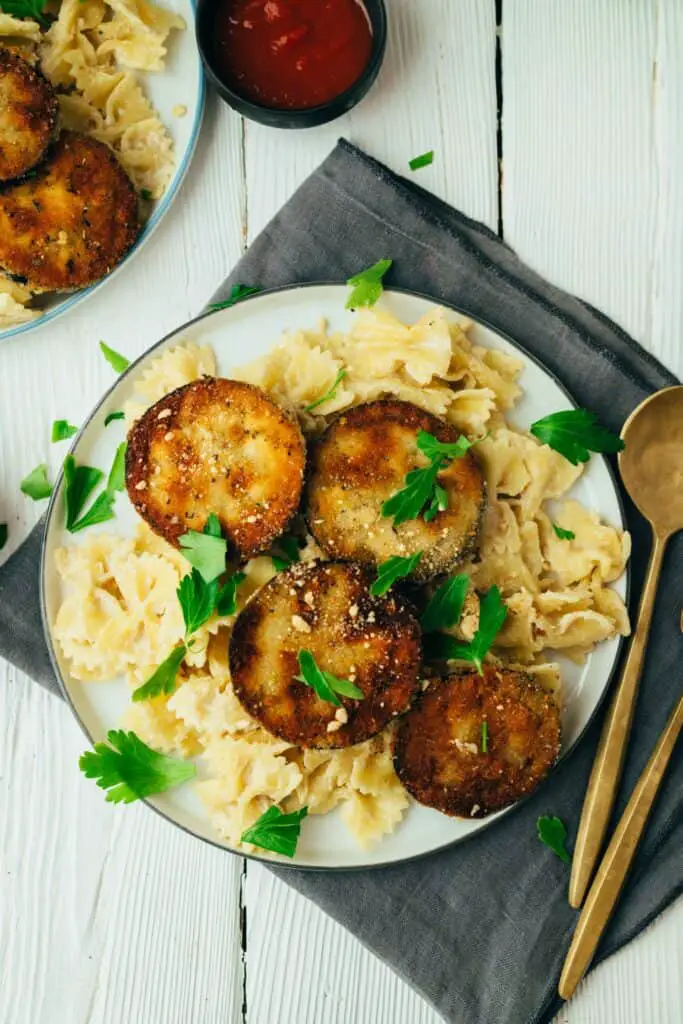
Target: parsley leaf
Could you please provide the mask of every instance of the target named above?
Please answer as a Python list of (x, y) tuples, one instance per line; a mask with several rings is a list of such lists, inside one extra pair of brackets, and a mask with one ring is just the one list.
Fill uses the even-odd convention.
[(558, 452), (574, 465), (588, 461), (591, 452), (606, 453), (617, 453), (625, 447), (623, 440), (600, 425), (594, 412), (583, 409), (576, 409), (552, 414), (533, 423), (529, 430), (542, 444), (546, 444)]
[(236, 594), (238, 585), (246, 578), (246, 573), (238, 572), (230, 576), (220, 590), (216, 598), (215, 609), (218, 616), (228, 616), (235, 613), (237, 605), (237, 598)]
[(242, 833), (240, 841), (292, 858), (295, 854), (301, 828), (301, 823), (308, 813), (308, 808), (304, 807), (297, 811), (286, 815), (274, 804), (258, 818), (256, 822)]
[(106, 417), (104, 423), (104, 427), (108, 426), (111, 422), (124, 419), (125, 415), (123, 411), (115, 411), (109, 413)]
[(432, 164), (434, 157), (434, 151), (430, 150), (420, 155), (415, 157), (409, 161), (409, 168), (414, 171)]
[(357, 699), (364, 699), (364, 693), (349, 680), (341, 679), (319, 668), (311, 651), (307, 650), (301, 650), (298, 655), (299, 666), (302, 674), (293, 678), (313, 688), (319, 699), (329, 702), (338, 707), (342, 707), (342, 702), (338, 699), (337, 694)]
[(479, 626), (471, 642), (464, 642), (442, 633), (438, 633), (428, 638), (428, 654), (432, 660), (444, 660), (459, 659), (471, 662), (475, 665), (479, 674), (483, 676), (483, 659), (490, 649), (507, 616), (507, 605), (502, 601), (498, 587), (494, 586), (480, 599)]
[(440, 442), (436, 437), (421, 429), (417, 435), (417, 448), (431, 461), (428, 466), (413, 470), (406, 475), (404, 487), (383, 503), (381, 511), (384, 517), (393, 517), (395, 526), (409, 520), (417, 518), (424, 509), (423, 518), (429, 523), (439, 513), (448, 509), (448, 493), (437, 481), (438, 473), (452, 460), (463, 457), (469, 449), (483, 438), (470, 441), (462, 435), (455, 443)]
[(140, 197), (145, 201), (152, 201), (153, 197), (152, 191), (143, 187), (140, 191)]
[(8, 527), (6, 523), (0, 523), (0, 552), (4, 547), (8, 538)]
[(47, 0), (0, 0), (0, 11), (13, 16), (21, 18), (28, 18), (41, 22), (44, 26), (48, 23), (43, 13)]
[(169, 695), (175, 691), (177, 674), (187, 651), (187, 646), (183, 643), (173, 649), (170, 654), (159, 666), (148, 680), (133, 692), (132, 697), (133, 702), (145, 700), (164, 694)]
[(397, 580), (408, 576), (412, 573), (419, 563), (422, 557), (422, 550), (411, 556), (406, 557), (394, 556), (379, 565), (377, 569), (377, 577), (370, 587), (370, 593), (374, 596), (383, 596)]
[(321, 405), (331, 400), (336, 397), (337, 391), (340, 383), (347, 373), (346, 369), (342, 368), (338, 372), (332, 385), (328, 391), (322, 396), (304, 407), (304, 412), (310, 413)]
[[(69, 424), (67, 420), (55, 420), (52, 425), (51, 440), (54, 443), (67, 439), (75, 435), (78, 431), (78, 427)], [(0, 4), (3, 2), (0, 0)]]
[(554, 532), (559, 539), (564, 540), (571, 540), (575, 539), (575, 534), (573, 531), (565, 529), (553, 522), (552, 524)]
[(383, 503), (381, 511), (384, 517), (393, 517), (395, 526), (412, 519), (417, 518), (425, 505), (429, 502), (431, 512), (431, 504), (434, 499), (434, 491), (438, 473), (442, 468), (442, 464), (439, 460), (433, 462), (427, 467), (413, 470), (406, 475), (404, 487)]
[[(85, 466), (77, 467), (72, 456), (67, 456), (64, 465), (64, 472), (66, 484), (67, 529), (74, 533), (91, 526), (114, 519), (115, 494), (125, 489), (125, 464), (126, 442), (122, 442), (117, 448), (109, 475), (105, 490), (101, 492), (85, 514), (77, 518), (91, 492), (96, 487), (103, 475), (100, 470)], [(69, 482), (71, 478), (86, 485), (87, 490), (81, 495), (69, 496)], [(73, 502), (74, 509), (73, 518), (70, 523), (69, 515), (70, 501)]]
[(40, 464), (20, 482), (20, 490), (29, 497), (36, 501), (49, 497), (52, 493), (53, 487), (49, 482), (47, 478), (47, 468), (46, 464)]
[(190, 530), (179, 538), (179, 543), (186, 558), (193, 567), (197, 569), (206, 582), (210, 583), (226, 571), (227, 542), (221, 535), (220, 521), (213, 513), (209, 517), (202, 533)]
[(537, 830), (539, 839), (546, 845), (563, 861), (567, 863), (571, 862), (571, 857), (565, 846), (565, 842), (567, 833), (565, 825), (558, 817), (552, 816), (542, 816), (537, 819)]
[(486, 720), (483, 720), (481, 726), (481, 753), (488, 753), (488, 724)]
[(208, 309), (212, 312), (231, 307), (246, 298), (261, 291), (261, 288), (257, 286), (247, 286), (240, 284), (236, 284), (232, 289), (230, 296), (225, 300), (215, 303), (209, 305)]
[(298, 538), (291, 535), (285, 535), (278, 540), (276, 546), (277, 553), (271, 555), (273, 566), (277, 572), (283, 571), (291, 565), (300, 561), (299, 544)]
[(183, 576), (177, 589), (177, 594), (180, 602), (186, 629), (186, 638), (195, 632), (208, 620), (213, 613), (218, 595), (218, 583), (215, 579), (208, 584), (197, 569), (193, 568), (191, 574)]
[(108, 790), (106, 800), (113, 803), (128, 803), (152, 794), (165, 791), (196, 776), (196, 769), (194, 765), (162, 754), (152, 749), (140, 740), (135, 733), (112, 729), (107, 735), (108, 744), (103, 742), (96, 743), (93, 750), (83, 754), (79, 760), (79, 767), (86, 777), (95, 779), (100, 788)]
[(77, 466), (73, 455), (67, 455), (64, 461), (63, 469), (65, 486), (66, 528), (71, 532), (81, 513), (90, 495), (102, 480), (103, 474), (99, 469), (85, 465)]
[(347, 281), (347, 285), (353, 289), (346, 304), (346, 309), (356, 309), (360, 307), (370, 307), (375, 305), (383, 291), (382, 279), (392, 264), (392, 259), (382, 259), (372, 266), (351, 277)]
[(110, 348), (104, 341), (100, 341), (100, 348), (105, 358), (115, 372), (119, 374), (124, 372), (130, 364), (130, 360)]
[(427, 633), (451, 627), (457, 624), (460, 620), (466, 596), (469, 586), (469, 577), (465, 574), (460, 574), (445, 581), (431, 597), (421, 617), (421, 626), (423, 631)]
[(472, 441), (463, 435), (458, 438), (456, 442), (441, 442), (431, 434), (421, 429), (417, 435), (417, 447), (428, 459), (433, 460), (439, 458), (445, 458), (449, 460), (453, 460), (463, 457), (469, 449), (480, 442), (484, 438), (478, 438)]

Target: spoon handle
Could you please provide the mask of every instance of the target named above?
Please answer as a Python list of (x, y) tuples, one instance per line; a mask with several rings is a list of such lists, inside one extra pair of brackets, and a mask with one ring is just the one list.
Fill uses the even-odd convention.
[(578, 922), (564, 965), (559, 985), (559, 995), (567, 1001), (583, 977), (593, 957), (602, 935), (616, 905), (649, 815), (683, 725), (683, 696), (676, 705), (632, 794), (623, 815), (616, 828), (589, 892)]
[(664, 553), (668, 538), (655, 535), (654, 542), (639, 610), (637, 623), (626, 662), (605, 722), (585, 797), (574, 851), (569, 891), (569, 904), (577, 909), (582, 903), (602, 846), (622, 771), (627, 741), (629, 736)]

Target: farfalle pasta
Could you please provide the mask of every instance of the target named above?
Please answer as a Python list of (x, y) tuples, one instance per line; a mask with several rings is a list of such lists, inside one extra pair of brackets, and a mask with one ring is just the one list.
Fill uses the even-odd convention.
[[(608, 585), (622, 573), (630, 552), (630, 537), (572, 499), (563, 497), (583, 471), (531, 436), (512, 428), (504, 417), (521, 394), (518, 378), (523, 365), (517, 358), (472, 344), (463, 325), (450, 323), (442, 310), (433, 310), (410, 328), (388, 313), (366, 310), (357, 315), (348, 334), (328, 332), (324, 326), (287, 333), (269, 353), (234, 372), (233, 376), (257, 385), (298, 416), (306, 434), (316, 437), (334, 415), (360, 402), (384, 396), (399, 396), (443, 417), (474, 438), (486, 435), (477, 446), (488, 484), (488, 501), (478, 555), (456, 571), (468, 573), (472, 583), (459, 625), (450, 632), (471, 640), (479, 620), (479, 593), (498, 585), (507, 606), (507, 617), (490, 658), (533, 675), (562, 704), (562, 677), (554, 652), (580, 661), (599, 643), (630, 631), (622, 598)], [(399, 826), (411, 800), (395, 774), (391, 752), (393, 726), (366, 742), (342, 749), (300, 749), (267, 733), (243, 708), (232, 689), (227, 649), (234, 616), (210, 620), (198, 633), (173, 695), (131, 705), (124, 723), (150, 745), (166, 752), (199, 757), (198, 792), (218, 833), (232, 844), (273, 803), (288, 812), (307, 806), (310, 814), (325, 814), (336, 809), (361, 846), (369, 846)], [(122, 675), (136, 687), (181, 637), (183, 625), (174, 590), (188, 566), (182, 555), (141, 524), (134, 539), (99, 533), (57, 553), (64, 594), (54, 632), (75, 677), (94, 681)], [(212, 349), (187, 343), (163, 351), (143, 372), (125, 409), (128, 424), (166, 393), (202, 375), (218, 372)], [(260, 555), (247, 563), (238, 593), (238, 609), (275, 574), (272, 558)], [(304, 562), (323, 557), (309, 536), (299, 554)], [(334, 395), (308, 412), (306, 408), (327, 393), (344, 370)], [(571, 540), (557, 538), (553, 523), (574, 534)]]

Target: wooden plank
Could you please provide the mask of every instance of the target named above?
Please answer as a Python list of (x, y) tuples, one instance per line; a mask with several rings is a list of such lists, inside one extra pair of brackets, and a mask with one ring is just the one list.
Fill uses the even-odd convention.
[[(0, 674), (0, 1020), (4, 1024), (99, 1024), (126, 1021), (159, 1024), (235, 1024), (242, 1020), (242, 967), (239, 910), (241, 862), (187, 836), (144, 807), (115, 808), (79, 773), (76, 760), (87, 744), (66, 706), (3, 665)], [(241, 253), (243, 244), (243, 187), (240, 125), (212, 100), (195, 160), (173, 211), (147, 246), (113, 283), (63, 319), (0, 346), (0, 521), (10, 523), (10, 550), (17, 545), (44, 508), (21, 495), (18, 482), (36, 463), (48, 459), (54, 474), (67, 446), (49, 444), (50, 421), (66, 417), (78, 425), (114, 378), (98, 349), (100, 337), (132, 358), (199, 309)]]
[[(505, 238), (525, 260), (550, 279), (604, 310), (679, 374), (683, 369), (683, 306), (680, 283), (683, 272), (683, 80), (680, 57), (683, 40), (683, 10), (677, 0), (662, 0), (657, 4), (623, 4), (615, 0), (518, 0), (505, 6), (503, 26), (503, 207)], [(648, 1021), (671, 1024), (679, 1019), (683, 990), (683, 901), (679, 901), (650, 930), (589, 976), (558, 1019), (569, 1024), (611, 1020), (626, 1024)]]
[(496, 101), (495, 90), (495, 4), (478, 0), (431, 0), (417, 4), (412, 0), (391, 0), (389, 7), (389, 35), (386, 59), (377, 82), (360, 105), (342, 118), (320, 128), (301, 132), (275, 131), (250, 122), (245, 123), (248, 206), (248, 238), (251, 242), (306, 176), (321, 162), (342, 135), (404, 175), (412, 175), (407, 162), (414, 156), (434, 148), (434, 164), (414, 174), (416, 181), (495, 229), (497, 222)]
[(650, 337), (651, 268), (655, 197), (653, 71), (655, 53), (656, 5), (615, 0), (519, 0), (504, 7), (502, 38), (503, 68), (503, 213), (505, 238), (522, 257), (552, 281), (601, 308), (642, 341)]
[[(433, 147), (435, 163), (416, 174), (416, 181), (495, 229), (498, 217), (497, 184), (495, 65), (495, 5), (477, 0), (431, 0), (418, 4), (410, 0), (392, 0), (389, 6), (390, 28), (387, 58), (379, 80), (361, 105), (341, 120), (307, 133), (277, 133), (250, 123), (245, 125), (249, 241), (253, 239), (301, 182), (318, 165), (342, 134), (401, 173), (409, 174), (408, 159)], [(249, 863), (246, 880), (248, 947), (247, 976), (247, 1024), (320, 1024), (438, 1024), (441, 1018), (403, 982), (345, 931), (257, 865)]]

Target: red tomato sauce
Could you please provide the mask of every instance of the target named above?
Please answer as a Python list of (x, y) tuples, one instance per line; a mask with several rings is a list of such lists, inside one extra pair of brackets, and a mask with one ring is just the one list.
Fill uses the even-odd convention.
[(360, 0), (224, 0), (216, 13), (215, 30), (216, 56), (226, 83), (243, 98), (271, 108), (300, 110), (326, 103), (347, 90), (358, 80), (370, 60), (372, 45), (372, 33), (368, 16)]

